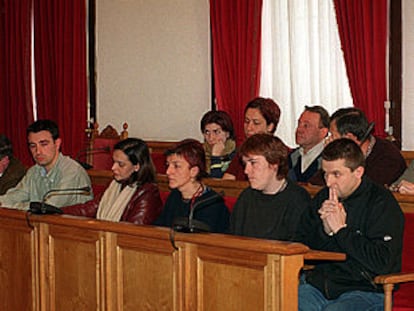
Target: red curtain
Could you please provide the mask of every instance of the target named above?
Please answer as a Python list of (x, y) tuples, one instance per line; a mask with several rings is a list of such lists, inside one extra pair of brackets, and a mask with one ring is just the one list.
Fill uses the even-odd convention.
[(387, 0), (334, 0), (336, 14), (344, 57), (352, 95), (354, 100), (354, 105), (365, 112), (369, 121), (374, 121), (376, 125), (374, 134), (384, 137), (385, 116), (384, 103), (386, 99), (386, 70), (387, 16)]
[(23, 163), (29, 166), (33, 163), (28, 151), (27, 146), (26, 128), (33, 120), (32, 98), (31, 85), (31, 66), (30, 62), (31, 58), (31, 0), (1, 0), (0, 4), (0, 107), (1, 111), (0, 116), (0, 133), (3, 133), (9, 137), (13, 143), (14, 153)]
[(86, 35), (86, 0), (34, 0), (35, 57), (37, 110), (39, 119), (48, 118), (56, 121), (59, 126), (63, 143), (62, 151), (73, 156), (84, 147), (86, 137), (84, 130), (86, 128), (87, 100)]
[(258, 95), (260, 79), (261, 26), (262, 0), (246, 0), (242, 1), (238, 0), (210, 0), (210, 9), (213, 53), (214, 83), (218, 109), (223, 110), (229, 113), (234, 123), (238, 143), (244, 140), (244, 133), (243, 129), (244, 115), (243, 113), (245, 105), (252, 99)]

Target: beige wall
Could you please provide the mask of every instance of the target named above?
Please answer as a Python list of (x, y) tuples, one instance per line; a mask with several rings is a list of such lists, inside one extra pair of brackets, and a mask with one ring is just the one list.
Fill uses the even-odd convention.
[(402, 82), (403, 80), (402, 103), (402, 138), (403, 150), (414, 150), (414, 71), (414, 18), (413, 20), (414, 12), (414, 1), (410, 0), (403, 0), (402, 2), (403, 10), (402, 8), (403, 38), (402, 37), (403, 45), (402, 59), (403, 63), (403, 75)]
[[(198, 124), (202, 114), (210, 108), (211, 96), (211, 62), (210, 55), (209, 10), (208, 0), (98, 0), (97, 5), (97, 92), (98, 107), (97, 116), (101, 129), (109, 123), (120, 129), (123, 122), (128, 121), (130, 135), (146, 139), (163, 140), (176, 140), (188, 137), (201, 138)], [(414, 0), (403, 0), (403, 124), (402, 137), (404, 150), (414, 150), (414, 104), (414, 52), (414, 9)]]
[(120, 129), (124, 121), (129, 122), (129, 135), (146, 139), (175, 140), (187, 137), (201, 138), (199, 123), (201, 117), (211, 106), (210, 44), (209, 33), (209, 0), (100, 0), (96, 2), (97, 8), (97, 57), (97, 119), (101, 129), (109, 123)]

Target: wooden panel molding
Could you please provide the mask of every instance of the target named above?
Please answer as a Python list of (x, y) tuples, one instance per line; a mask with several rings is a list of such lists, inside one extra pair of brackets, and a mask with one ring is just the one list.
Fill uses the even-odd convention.
[[(102, 221), (65, 215), (30, 216), (31, 227), (26, 223), (25, 212), (0, 208), (0, 274), (1, 310), (38, 310), (42, 311), (57, 310), (61, 311), (84, 310), (126, 311), (133, 310), (199, 311), (232, 310), (297, 310), (298, 275), (307, 254), (312, 252), (305, 245), (298, 243), (255, 239), (219, 234), (191, 234), (175, 233), (174, 238), (177, 249), (172, 246), (169, 228), (163, 228)], [(336, 260), (344, 260), (343, 254), (331, 254)]]

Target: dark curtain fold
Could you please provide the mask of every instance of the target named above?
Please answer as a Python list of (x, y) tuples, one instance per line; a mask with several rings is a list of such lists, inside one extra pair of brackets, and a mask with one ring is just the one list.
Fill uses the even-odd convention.
[(26, 128), (33, 120), (31, 80), (31, 16), (32, 0), (0, 0), (0, 7), (0, 102), (0, 133), (3, 133), (9, 137), (13, 143), (14, 153), (25, 165), (32, 165), (32, 160), (27, 148)]
[(334, 0), (336, 14), (341, 42), (343, 51), (352, 95), (354, 100), (354, 105), (362, 110), (366, 113), (368, 120), (376, 122), (375, 134), (384, 137), (385, 116), (384, 103), (387, 95), (386, 76), (387, 20), (387, 0)]
[(242, 1), (238, 0), (210, 0), (210, 7), (214, 77), (214, 84), (218, 109), (223, 110), (229, 113), (234, 123), (238, 143), (244, 140), (244, 133), (243, 128), (244, 116), (243, 112), (245, 105), (259, 93), (260, 73), (261, 27), (262, 0), (246, 0)]
[(87, 87), (86, 48), (86, 7), (85, 0), (34, 0), (35, 61), (36, 73), (36, 91), (38, 118), (46, 118), (54, 120), (58, 123), (63, 141), (62, 151), (73, 156), (84, 147), (87, 112)]

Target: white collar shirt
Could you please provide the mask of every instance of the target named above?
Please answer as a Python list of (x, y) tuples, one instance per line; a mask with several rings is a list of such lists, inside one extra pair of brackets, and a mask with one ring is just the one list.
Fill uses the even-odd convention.
[(325, 145), (323, 139), (322, 141), (309, 150), (306, 154), (301, 146), (299, 150), (301, 157), (301, 171), (302, 173), (306, 171), (307, 169), (312, 163), (320, 154), (323, 150)]

